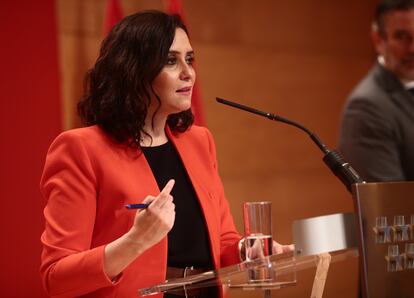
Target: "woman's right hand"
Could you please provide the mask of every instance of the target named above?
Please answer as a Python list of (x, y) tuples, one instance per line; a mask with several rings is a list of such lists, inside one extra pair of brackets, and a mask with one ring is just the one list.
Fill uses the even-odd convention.
[(149, 203), (150, 205), (145, 209), (137, 211), (135, 217), (133, 226), (128, 234), (131, 241), (136, 244), (140, 251), (144, 251), (149, 248), (158, 243), (161, 239), (165, 237), (172, 228), (175, 220), (175, 206), (173, 202), (173, 198), (170, 193), (174, 185), (175, 181), (170, 179), (157, 197), (149, 196), (145, 198), (144, 203)]
[(164, 238), (173, 226), (175, 217), (175, 207), (172, 196), (170, 194), (175, 182), (174, 180), (170, 180), (157, 197), (149, 196), (143, 201), (150, 204), (147, 209), (137, 211), (135, 217), (133, 226), (127, 233), (110, 243), (105, 247), (104, 268), (106, 274), (112, 280), (117, 280), (121, 272), (138, 256)]

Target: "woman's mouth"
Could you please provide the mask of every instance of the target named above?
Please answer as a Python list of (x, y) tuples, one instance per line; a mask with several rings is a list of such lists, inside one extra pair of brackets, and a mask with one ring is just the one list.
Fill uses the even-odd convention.
[(181, 88), (175, 91), (178, 92), (176, 93), (187, 95), (191, 93), (192, 87), (193, 86), (188, 86), (186, 87)]

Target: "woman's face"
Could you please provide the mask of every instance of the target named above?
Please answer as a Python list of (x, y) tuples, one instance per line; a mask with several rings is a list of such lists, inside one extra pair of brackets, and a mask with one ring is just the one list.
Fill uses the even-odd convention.
[(171, 114), (178, 113), (186, 110), (191, 107), (191, 97), (196, 75), (193, 67), (194, 53), (187, 35), (183, 29), (177, 27), (173, 42), (169, 50), (168, 58), (164, 67), (156, 77), (153, 82), (152, 87), (160, 99), (161, 105), (157, 113), (162, 113), (167, 116)]

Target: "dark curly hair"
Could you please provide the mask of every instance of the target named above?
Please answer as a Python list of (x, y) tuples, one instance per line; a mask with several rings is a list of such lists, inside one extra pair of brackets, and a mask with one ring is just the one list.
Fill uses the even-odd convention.
[[(143, 129), (152, 93), (160, 101), (152, 88), (152, 83), (164, 66), (167, 60), (170, 47), (174, 39), (176, 28), (181, 28), (188, 34), (187, 29), (178, 15), (169, 15), (159, 11), (145, 11), (125, 17), (114, 27), (102, 43), (99, 56), (93, 68), (88, 71), (85, 78), (85, 91), (81, 100), (78, 104), (78, 113), (85, 126), (98, 125), (113, 139), (119, 143), (127, 143), (129, 147), (139, 149), (140, 147), (139, 140), (144, 134), (148, 135)], [(191, 109), (179, 113), (170, 115), (167, 120), (167, 124), (173, 132), (183, 132), (191, 126), (194, 119)]]

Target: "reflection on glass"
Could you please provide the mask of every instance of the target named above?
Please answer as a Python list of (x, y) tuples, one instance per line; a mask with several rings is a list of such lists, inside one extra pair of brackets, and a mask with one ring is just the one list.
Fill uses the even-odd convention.
[(391, 234), (390, 236), (391, 228), (388, 226), (387, 221), (387, 217), (383, 216), (376, 218), (376, 225), (373, 230), (374, 230), (375, 234), (375, 239), (376, 243), (387, 243), (391, 242)]
[(386, 256), (387, 264), (387, 271), (390, 272), (394, 272), (403, 270), (402, 256), (400, 255), (399, 254), (399, 249), (398, 245), (389, 245), (388, 248), (388, 256)]
[[(246, 236), (245, 240), (246, 252), (246, 256), (247, 262), (258, 258), (263, 258), (272, 254), (272, 235), (255, 234), (249, 235), (251, 236)], [(253, 270), (248, 271), (250, 281), (255, 282), (270, 281), (275, 278), (275, 273), (273, 269), (271, 264), (269, 262), (268, 266), (263, 266)]]
[(394, 242), (397, 242), (404, 241), (408, 240), (408, 225), (405, 225), (405, 220), (403, 215), (396, 215), (398, 216), (394, 216), (393, 234), (393, 238)]
[(414, 269), (414, 243), (407, 243), (405, 249), (405, 268), (408, 269)]

